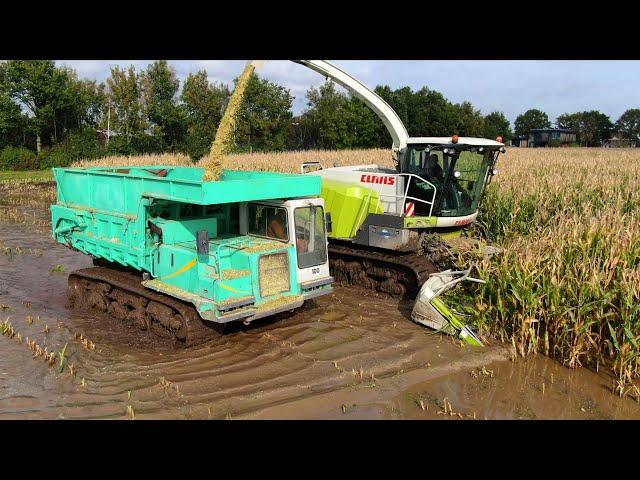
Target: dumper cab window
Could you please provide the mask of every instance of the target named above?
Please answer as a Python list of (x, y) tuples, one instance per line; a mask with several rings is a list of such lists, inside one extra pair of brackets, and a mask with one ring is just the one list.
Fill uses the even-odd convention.
[(324, 264), (327, 259), (326, 238), (324, 220), (324, 212), (322, 206), (308, 206), (295, 209), (294, 214), (297, 256), (298, 268), (306, 268)]
[(249, 203), (248, 208), (248, 219), (249, 223), (248, 234), (256, 236), (263, 237), (286, 242), (289, 240), (287, 214), (287, 210), (283, 208), (257, 204), (253, 203)]

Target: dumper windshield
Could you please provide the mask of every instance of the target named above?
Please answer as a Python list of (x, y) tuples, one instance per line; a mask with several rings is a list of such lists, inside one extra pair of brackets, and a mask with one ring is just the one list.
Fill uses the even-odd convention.
[(289, 238), (287, 216), (287, 212), (285, 208), (250, 203), (248, 207), (248, 217), (249, 223), (248, 234), (287, 242)]
[(324, 264), (327, 258), (325, 227), (324, 222), (324, 214), (322, 206), (308, 206), (295, 209), (294, 214), (298, 268), (306, 268)]

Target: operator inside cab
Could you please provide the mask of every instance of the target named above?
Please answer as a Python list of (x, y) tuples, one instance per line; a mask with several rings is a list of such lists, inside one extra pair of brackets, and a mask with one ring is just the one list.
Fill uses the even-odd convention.
[(423, 167), (422, 176), (431, 181), (435, 180), (439, 182), (444, 182), (444, 175), (443, 170), (439, 163), (439, 157), (435, 154), (430, 154), (426, 159)]
[[(288, 241), (286, 211), (282, 209), (277, 209), (270, 215), (266, 233), (268, 236), (279, 240)], [(296, 235), (296, 247), (299, 252), (304, 253), (308, 251), (308, 242), (306, 239)]]
[(270, 237), (286, 241), (288, 240), (287, 230), (286, 211), (282, 209), (275, 209), (274, 212), (270, 216), (267, 228), (267, 235)]

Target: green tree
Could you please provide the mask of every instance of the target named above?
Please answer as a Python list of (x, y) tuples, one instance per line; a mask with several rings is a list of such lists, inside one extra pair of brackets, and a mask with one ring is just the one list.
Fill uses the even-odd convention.
[(608, 116), (598, 111), (586, 111), (570, 114), (564, 114), (559, 116), (556, 121), (558, 127), (572, 130), (576, 132), (578, 142), (583, 146), (600, 146), (604, 140), (608, 140), (611, 136), (614, 126)]
[(316, 133), (317, 133), (312, 122), (312, 118), (306, 112), (301, 115), (293, 117), (287, 128), (287, 150), (302, 150), (316, 147), (315, 143)]
[(311, 87), (307, 93), (308, 109), (303, 116), (308, 133), (307, 142), (307, 148), (332, 149), (339, 149), (352, 148), (353, 140), (349, 130), (349, 97), (337, 90), (333, 82), (328, 81), (317, 88)]
[(586, 111), (583, 116), (583, 122), (581, 132), (581, 137), (584, 142), (590, 146), (600, 146), (602, 142), (610, 139), (614, 129), (614, 125), (608, 115), (598, 111)]
[(37, 151), (40, 152), (43, 141), (49, 143), (58, 141), (59, 134), (63, 133), (66, 123), (78, 112), (77, 103), (74, 87), (77, 82), (76, 73), (66, 67), (56, 68), (54, 61), (36, 60), (12, 60), (0, 64), (0, 83), (3, 93), (28, 112), (27, 128), (35, 134)]
[[(410, 136), (450, 136), (457, 132), (465, 124), (458, 116), (462, 111), (453, 105), (439, 92), (424, 87), (414, 93), (408, 86), (395, 91), (395, 98), (406, 104), (406, 116), (405, 125)], [(393, 108), (395, 101), (392, 96), (390, 104)]]
[(209, 152), (212, 143), (215, 136), (216, 130), (222, 116), (225, 103), (230, 97), (229, 89), (224, 84), (210, 84), (205, 70), (201, 70), (194, 74), (189, 74), (183, 85), (181, 99), (186, 108), (187, 114), (187, 127), (186, 150), (193, 160), (198, 160)]
[[(385, 86), (378, 86), (373, 90), (392, 107), (407, 129), (409, 124), (409, 116), (412, 105), (412, 99), (414, 94), (410, 87), (404, 87), (399, 89), (393, 90), (388, 86), (384, 85)], [(382, 123), (382, 125), (384, 132), (381, 131), (387, 140), (387, 144), (390, 144), (391, 140)]]
[(490, 113), (484, 117), (484, 130), (482, 136), (489, 139), (494, 139), (501, 135), (504, 142), (508, 142), (513, 136), (509, 120), (505, 116), (502, 112), (496, 111)]
[[(290, 132), (297, 149), (301, 144), (306, 148), (357, 148), (388, 147), (391, 143), (391, 138), (383, 123), (370, 108), (354, 96), (347, 96), (336, 90), (330, 82), (317, 89), (310, 89), (307, 94), (309, 109), (300, 117), (295, 119), (295, 125)], [(452, 104), (441, 93), (424, 87), (413, 93), (410, 87), (404, 87), (394, 90), (387, 86), (377, 86), (375, 92), (393, 108), (407, 129), (410, 136), (450, 136), (454, 134), (470, 136), (484, 136), (486, 128), (485, 119), (479, 110), (475, 109), (471, 103)], [(511, 135), (509, 124), (503, 115), (495, 113), (487, 117), (496, 124), (494, 128), (505, 129), (504, 135)], [(500, 122), (506, 122), (506, 127)]]
[(268, 80), (259, 78), (256, 74), (253, 74), (248, 85), (244, 102), (238, 113), (236, 129), (236, 144), (248, 146), (250, 150), (257, 149), (264, 151), (284, 150), (286, 143), (287, 128), (293, 117), (291, 110), (293, 98), (289, 90)]
[(78, 115), (81, 126), (88, 126), (95, 129), (99, 128), (103, 129), (107, 129), (107, 120), (108, 100), (105, 83), (87, 80), (80, 80), (75, 86), (76, 94), (78, 98), (78, 106), (80, 111)]
[(485, 127), (484, 118), (480, 111), (474, 108), (470, 102), (465, 102), (453, 105), (456, 121), (456, 127), (454, 131), (458, 135), (462, 136), (479, 137), (483, 136)]
[(140, 80), (142, 94), (147, 117), (155, 129), (155, 134), (160, 140), (162, 150), (174, 150), (183, 144), (187, 130), (187, 112), (185, 106), (178, 104), (179, 81), (174, 70), (163, 60), (150, 64), (145, 72), (141, 73)]
[(530, 109), (516, 118), (514, 123), (515, 129), (514, 134), (518, 136), (526, 135), (531, 129), (537, 129), (550, 128), (551, 124), (547, 114), (537, 109)]
[(382, 120), (375, 114), (371, 108), (354, 95), (351, 95), (347, 107), (351, 134), (353, 138), (351, 142), (353, 148), (388, 148), (391, 144), (391, 140)]
[(107, 79), (108, 93), (108, 100), (111, 111), (111, 123), (110, 128), (123, 137), (126, 145), (130, 145), (132, 140), (135, 136), (141, 135), (145, 131), (146, 123), (143, 114), (143, 107), (140, 89), (140, 84), (139, 77), (132, 65), (126, 71), (117, 66), (111, 68), (111, 76)]
[(624, 112), (617, 121), (615, 125), (615, 128), (623, 138), (633, 139), (636, 143), (637, 146), (640, 146), (640, 109), (636, 108), (632, 108)]
[(0, 149), (6, 146), (12, 146), (23, 145), (25, 142), (25, 129), (27, 118), (22, 112), (19, 106), (6, 95), (0, 91)]

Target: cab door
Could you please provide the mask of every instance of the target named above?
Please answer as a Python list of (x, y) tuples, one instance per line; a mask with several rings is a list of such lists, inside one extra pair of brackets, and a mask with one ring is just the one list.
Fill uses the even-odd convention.
[(296, 247), (296, 264), (299, 282), (303, 284), (330, 277), (328, 258), (328, 245), (325, 222), (324, 202), (322, 198), (291, 200), (285, 202), (288, 211), (290, 230), (290, 243)]

